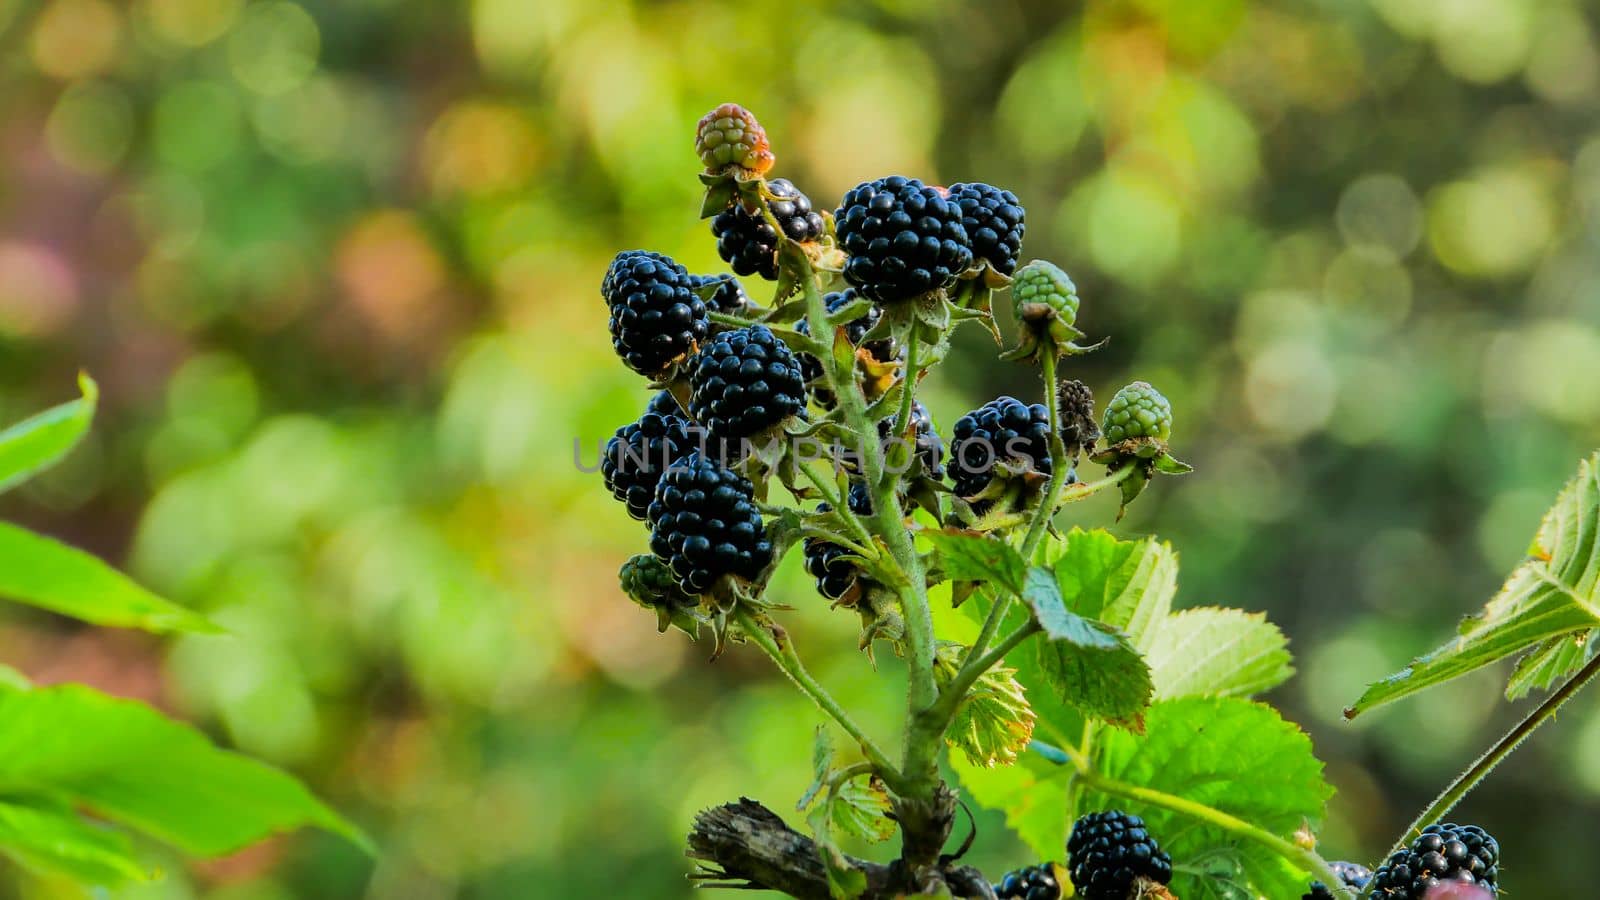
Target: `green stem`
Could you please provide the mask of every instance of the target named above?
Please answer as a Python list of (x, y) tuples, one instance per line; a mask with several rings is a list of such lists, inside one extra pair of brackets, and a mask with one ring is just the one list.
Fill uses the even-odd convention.
[(1210, 824), (1234, 836), (1259, 844), (1301, 868), (1311, 872), (1333, 892), (1350, 900), (1358, 900), (1320, 855), (1241, 819), (1210, 806), (1150, 788), (1129, 784), (1102, 774), (1095, 769), (1087, 759), (1071, 748), (1041, 747), (1041, 752), (1049, 759), (1059, 762), (1063, 759), (1074, 768), (1077, 777), (1094, 789), (1100, 792), (1146, 803)]
[(912, 327), (906, 352), (905, 369), (902, 384), (903, 388), (898, 407), (893, 433), (895, 438), (903, 438), (909, 422), (914, 396), (914, 388), (917, 382), (918, 370), (918, 354), (920, 343), (916, 333), (916, 329)]
[(804, 475), (822, 495), (824, 499), (861, 541), (863, 545), (870, 547), (874, 545), (872, 535), (848, 505), (848, 498), (839, 496), (834, 482), (817, 475), (810, 465), (804, 465), (799, 467)]
[(786, 639), (780, 643), (768, 629), (758, 622), (747, 608), (742, 605), (735, 608), (734, 618), (749, 639), (771, 658), (796, 686), (858, 742), (864, 755), (885, 782), (893, 786), (901, 781), (900, 773), (876, 744), (839, 704), (806, 670), (791, 641)]
[(1555, 692), (1525, 717), (1454, 780), (1416, 819), (1401, 836), (1394, 849), (1401, 849), (1426, 827), (1442, 819), (1475, 787), (1540, 726), (1553, 717), (1559, 709), (1600, 672), (1600, 655), (1597, 655)]
[(1077, 502), (1103, 490), (1118, 485), (1136, 470), (1137, 462), (1129, 462), (1100, 480), (1084, 483), (1079, 483), (1067, 486), (1062, 499), (1063, 503)]
[(707, 310), (707, 317), (710, 322), (735, 328), (743, 328), (755, 323), (755, 320), (729, 314)]

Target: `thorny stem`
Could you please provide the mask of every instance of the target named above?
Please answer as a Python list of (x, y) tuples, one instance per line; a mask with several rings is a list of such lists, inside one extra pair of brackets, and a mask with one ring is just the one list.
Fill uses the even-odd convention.
[(751, 325), (755, 320), (750, 319), (739, 316), (707, 310), (707, 318), (710, 322), (735, 328), (743, 328)]
[(1052, 762), (1071, 766), (1077, 779), (1100, 792), (1146, 803), (1210, 824), (1240, 838), (1257, 843), (1303, 869), (1310, 871), (1331, 891), (1349, 900), (1359, 900), (1319, 854), (1213, 807), (1164, 792), (1120, 781), (1098, 772), (1087, 758), (1071, 747), (1059, 748), (1035, 741), (1030, 746)]
[(1393, 850), (1401, 849), (1426, 827), (1442, 819), (1475, 787), (1542, 724), (1555, 716), (1558, 710), (1600, 672), (1600, 656), (1596, 656), (1555, 692), (1525, 717), (1454, 780), (1416, 819), (1401, 836)]
[(914, 388), (917, 383), (919, 341), (916, 328), (911, 328), (906, 353), (905, 370), (902, 383), (902, 391), (894, 424), (893, 438), (902, 439), (909, 422), (914, 396)]
[(800, 465), (800, 470), (819, 492), (834, 511), (839, 515), (841, 519), (861, 540), (861, 544), (867, 547), (874, 546), (873, 537), (853, 511), (848, 507), (848, 498), (839, 496), (835, 483), (818, 475), (810, 465)]
[(749, 609), (742, 605), (735, 608), (734, 618), (749, 639), (771, 658), (776, 665), (814, 702), (856, 741), (876, 772), (891, 786), (901, 782), (900, 773), (876, 744), (842, 707), (806, 670), (790, 640), (785, 639), (780, 643), (769, 630), (755, 619)]

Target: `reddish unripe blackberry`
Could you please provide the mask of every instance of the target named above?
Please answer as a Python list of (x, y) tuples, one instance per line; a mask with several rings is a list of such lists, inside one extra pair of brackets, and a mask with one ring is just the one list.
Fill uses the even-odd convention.
[(775, 161), (764, 129), (754, 116), (738, 104), (728, 103), (714, 108), (698, 121), (696, 136), (696, 150), (708, 172), (721, 173), (734, 168), (758, 175), (770, 170)]
[(1371, 900), (1423, 900), (1431, 888), (1451, 881), (1480, 885), (1493, 893), (1497, 891), (1499, 845), (1495, 839), (1478, 826), (1443, 823), (1429, 826), (1406, 847), (1397, 851), (1373, 873), (1369, 886)]
[[(875, 360), (885, 363), (893, 361), (899, 354), (898, 346), (890, 337), (863, 343), (863, 337), (881, 320), (882, 310), (874, 306), (861, 316), (845, 324), (846, 337), (853, 346), (866, 350)], [(797, 353), (801, 371), (813, 400), (823, 409), (830, 409), (835, 405), (837, 397), (823, 383), (823, 368), (821, 360), (809, 353)], [(823, 299), (829, 314), (833, 313), (860, 297), (854, 288), (827, 293)], [(796, 330), (803, 334), (810, 335), (809, 321), (803, 320), (796, 325)]]
[[(1336, 861), (1329, 864), (1330, 868), (1344, 886), (1359, 892), (1365, 888), (1372, 878), (1372, 872), (1364, 866), (1352, 862)], [(1322, 881), (1312, 881), (1309, 892), (1302, 896), (1302, 900), (1336, 900), (1336, 895)]]
[(765, 325), (755, 325), (718, 334), (690, 363), (689, 370), (691, 391), (690, 410), (695, 420), (705, 426), (716, 441), (733, 442), (765, 432), (800, 412), (805, 404), (804, 380), (798, 363), (788, 346)]
[(689, 274), (668, 256), (638, 250), (619, 253), (608, 268), (603, 280), (601, 291), (610, 311), (609, 327), (615, 350), (630, 368), (647, 377), (658, 377), (673, 363), (692, 354), (708, 334), (707, 305), (696, 295)]
[(692, 595), (706, 593), (721, 577), (732, 576), (754, 581), (771, 560), (773, 549), (754, 501), (752, 484), (739, 474), (695, 452), (663, 473), (648, 511), (652, 552), (667, 563), (680, 586)]
[(1128, 900), (1138, 879), (1162, 885), (1168, 884), (1172, 875), (1171, 860), (1150, 835), (1141, 817), (1114, 810), (1087, 814), (1075, 823), (1068, 844), (1070, 876), (1078, 897), (1084, 900)]
[(955, 492), (960, 497), (970, 497), (981, 492), (991, 482), (996, 461), (1006, 460), (1030, 464), (1034, 471), (1049, 475), (1052, 465), (1049, 455), (1049, 429), (1048, 412), (1042, 404), (1026, 404), (1009, 396), (1002, 396), (958, 419), (953, 428), (950, 471)]
[[(740, 204), (734, 204), (714, 217), (711, 225), (720, 257), (739, 275), (757, 275), (768, 280), (777, 280), (779, 234), (762, 214), (749, 212)], [(809, 199), (785, 179), (775, 179), (767, 183), (768, 190), (778, 198), (765, 201), (786, 237), (797, 242), (814, 241), (824, 233), (825, 225), (821, 215), (813, 210)]]
[(960, 208), (963, 227), (969, 239), (975, 260), (988, 262), (995, 271), (1008, 276), (1015, 272), (1025, 230), (1025, 210), (1013, 192), (980, 183), (958, 183), (950, 187), (948, 200)]
[(663, 472), (674, 463), (685, 458), (698, 446), (698, 442), (689, 432), (685, 421), (675, 415), (661, 415), (648, 412), (637, 421), (621, 427), (607, 443), (601, 462), (601, 471), (606, 485), (616, 499), (624, 502), (630, 515), (637, 519), (644, 520)]
[(858, 185), (845, 195), (834, 217), (839, 244), (848, 257), (843, 271), (846, 279), (868, 297), (880, 303), (895, 303), (950, 286), (973, 263), (973, 252), (959, 206), (945, 197), (940, 191), (915, 179), (893, 176)]

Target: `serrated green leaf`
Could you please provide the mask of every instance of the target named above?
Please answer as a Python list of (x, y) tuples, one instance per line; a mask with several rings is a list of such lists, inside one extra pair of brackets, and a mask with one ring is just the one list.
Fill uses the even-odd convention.
[(95, 382), (84, 373), (79, 378), (80, 398), (54, 407), (0, 431), (0, 492), (8, 490), (57, 462), (73, 448), (87, 431), (94, 416), (98, 398), (98, 388)]
[(814, 801), (826, 784), (832, 766), (833, 750), (832, 741), (826, 724), (820, 724), (816, 727), (813, 746), (813, 780), (803, 793), (796, 806), (797, 811), (803, 811)]
[(1039, 663), (1043, 676), (1066, 702), (1088, 716), (1137, 731), (1145, 729), (1144, 714), (1153, 694), (1153, 684), (1150, 671), (1144, 660), (1126, 639), (1118, 635), (1113, 647), (1086, 646), (1063, 640), (1040, 642)]
[(979, 766), (1012, 765), (1031, 740), (1037, 718), (1013, 669), (1002, 665), (990, 669), (981, 676), (958, 707), (945, 737), (947, 744), (962, 751), (969, 761)]
[(362, 833), (315, 798), (297, 779), (264, 763), (215, 747), (199, 732), (138, 703), (114, 698), (76, 684), (21, 691), (0, 691), (0, 794), (42, 794), (77, 804), (105, 818), (146, 833), (195, 855), (212, 856), (228, 853), (273, 834), (305, 826), (321, 827), (370, 848)]
[(1188, 696), (1250, 696), (1279, 685), (1294, 674), (1285, 636), (1261, 614), (1232, 609), (1204, 607), (1184, 610), (1167, 617), (1156, 630), (1146, 654), (1158, 699), (1172, 699)]
[(1594, 631), (1589, 630), (1563, 635), (1549, 639), (1518, 660), (1506, 690), (1507, 700), (1519, 700), (1533, 690), (1545, 690), (1551, 688), (1590, 661), (1595, 651)]
[(828, 801), (833, 828), (838, 832), (852, 835), (874, 842), (886, 840), (896, 834), (897, 824), (887, 816), (890, 809), (890, 801), (886, 790), (880, 781), (867, 775), (862, 775), (845, 781)]
[[(1289, 841), (1304, 823), (1320, 824), (1331, 792), (1306, 734), (1266, 705), (1240, 698), (1190, 698), (1158, 701), (1149, 708), (1145, 735), (1107, 731), (1098, 738), (1095, 757), (1098, 770), (1117, 781), (1166, 793), (1220, 810)], [(1226, 897), (1215, 872), (1195, 864), (1224, 855), (1237, 859), (1239, 877), (1252, 891), (1251, 896), (1293, 897), (1304, 891), (1310, 876), (1258, 844), (1240, 839), (1209, 823), (1144, 802), (1086, 791), (1084, 809), (1120, 808), (1141, 816), (1175, 862), (1174, 895)]]
[(977, 765), (957, 755), (950, 756), (950, 764), (965, 789), (980, 806), (1004, 811), (1007, 826), (1032, 850), (1035, 859), (1059, 859), (1063, 851), (1069, 827), (1067, 793), (1070, 768), (1054, 764), (1033, 753), (1026, 753), (1014, 765), (989, 768)]
[(9, 800), (0, 803), (0, 852), (20, 866), (38, 874), (65, 875), (87, 885), (112, 887), (131, 881), (138, 882), (151, 881), (156, 874), (135, 857), (126, 835), (105, 826), (90, 823), (69, 808), (44, 804), (35, 806)]
[(1588, 654), (1559, 649), (1558, 638), (1582, 636), (1585, 641), (1600, 622), (1600, 456), (1599, 452), (1581, 463), (1576, 477), (1566, 485), (1546, 515), (1532, 543), (1529, 558), (1516, 568), (1482, 613), (1462, 621), (1456, 639), (1419, 658), (1399, 672), (1372, 684), (1345, 714), (1349, 717), (1458, 677), (1540, 644), (1533, 660), (1519, 668), (1507, 691), (1523, 693), (1535, 686), (1548, 686), (1580, 667)]
[(819, 857), (823, 863), (831, 896), (836, 900), (851, 900), (861, 895), (868, 887), (865, 873), (852, 865), (833, 839), (830, 832), (830, 812), (828, 804), (820, 804), (808, 816), (808, 822), (812, 828), (814, 841)]
[(217, 632), (221, 630), (201, 615), (155, 595), (94, 556), (8, 523), (0, 523), (0, 596), (99, 625), (137, 628), (154, 632)]
[(1085, 531), (1076, 527), (1063, 538), (1047, 542), (1039, 557), (1053, 568), (1066, 607), (1077, 614), (1110, 624), (1126, 633), (1137, 648), (1144, 649), (1158, 622), (1168, 616), (1175, 593), (1178, 568), (1177, 557), (1169, 545), (1150, 538), (1123, 542), (1104, 530)]
[(975, 581), (990, 582), (1012, 593), (1020, 593), (1023, 589), (1027, 566), (1015, 549), (1000, 539), (988, 537), (978, 532), (946, 529), (941, 531), (927, 531), (923, 535), (940, 555), (942, 568), (947, 578), (954, 581)]
[(1042, 567), (1032, 567), (1028, 572), (1025, 587), (1022, 595), (1048, 639), (1068, 642), (1082, 647), (1109, 650), (1116, 649), (1119, 643), (1119, 635), (1111, 626), (1088, 619), (1067, 609), (1054, 573)]

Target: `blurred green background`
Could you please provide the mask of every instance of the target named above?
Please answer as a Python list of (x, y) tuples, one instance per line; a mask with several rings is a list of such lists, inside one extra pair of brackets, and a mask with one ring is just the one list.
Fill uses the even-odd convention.
[[(105, 406), (89, 446), (0, 511), (124, 564), (149, 585), (225, 623), (233, 636), (161, 639), (91, 630), (6, 607), (0, 654), (41, 681), (82, 680), (193, 717), (230, 744), (290, 767), (373, 832), (383, 849), (376, 862), (324, 835), (298, 835), (210, 864), (168, 860), (169, 879), (130, 898), (685, 898), (681, 839), (694, 810), (746, 794), (787, 810), (807, 783), (813, 710), (746, 647), (716, 662), (621, 597), (613, 573), (646, 535), (574, 460), (638, 413), (648, 393), (611, 355), (597, 282), (615, 250), (647, 246), (702, 272), (722, 271), (699, 208), (693, 122), (719, 101), (742, 101), (766, 123), (782, 174), (827, 209), (855, 182), (892, 173), (1009, 186), (1029, 208), (1025, 257), (1046, 256), (1073, 273), (1085, 298), (1079, 325), (1111, 345), (1067, 367), (1101, 395), (1138, 376), (1166, 391), (1177, 410), (1176, 448), (1199, 472), (1159, 483), (1114, 530), (1168, 537), (1183, 555), (1180, 602), (1264, 609), (1290, 633), (1302, 674), (1271, 698), (1310, 730), (1337, 788), (1323, 849), (1370, 861), (1439, 787), (1514, 717), (1490, 672), (1345, 725), (1339, 711), (1363, 686), (1438, 641), (1494, 591), (1578, 459), (1600, 443), (1600, 14), (1563, 0), (1389, 0), (1283, 3), (1177, 0), (827, 3), (326, 0), (0, 1), (0, 410), (9, 419), (70, 396), (79, 367), (100, 378)], [(1592, 895), (1592, 859), (1571, 851), (1600, 817), (1600, 693), (1580, 700), (1461, 809), (1506, 845), (1505, 885), (1525, 900)], [(855, 648), (855, 621), (814, 596), (793, 554), (778, 586), (799, 608), (786, 619), (820, 678), (893, 740), (903, 699), (892, 659), (876, 675)], [(927, 398), (940, 428), (995, 393), (1034, 391), (1030, 370), (996, 362), (989, 338), (968, 328)], [(1028, 862), (998, 815), (980, 813), (975, 861), (993, 873)], [(1114, 508), (1097, 499), (1068, 518), (1110, 526)], [(15, 882), (0, 894), (56, 897), (60, 886)]]

